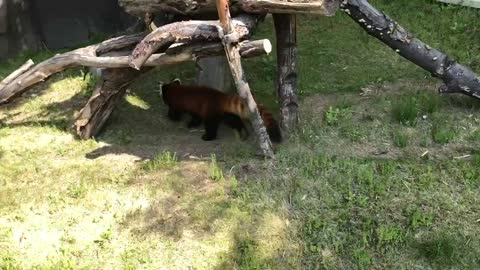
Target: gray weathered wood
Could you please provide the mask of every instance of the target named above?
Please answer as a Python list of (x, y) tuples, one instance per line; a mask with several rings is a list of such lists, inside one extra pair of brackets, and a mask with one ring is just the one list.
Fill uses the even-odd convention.
[[(130, 51), (124, 51), (122, 56), (117, 52), (112, 56), (105, 56), (97, 57), (95, 52), (99, 49), (99, 45), (93, 45), (55, 56), (38, 64), (11, 81), (2, 88), (0, 88), (0, 104), (9, 102), (26, 91), (31, 86), (46, 79), (52, 75), (68, 68), (80, 65), (101, 68), (120, 68), (129, 66), (129, 57)], [(159, 66), (176, 64), (187, 61), (194, 61), (200, 58), (224, 54), (223, 46), (218, 42), (204, 43), (188, 44), (171, 48), (165, 53), (154, 55), (144, 64), (148, 66)], [(254, 57), (263, 54), (267, 54), (271, 52), (271, 43), (267, 40), (260, 40), (251, 42), (247, 41), (240, 43), (240, 52), (243, 57)], [(102, 52), (105, 52), (106, 47), (119, 49), (120, 47), (108, 41), (103, 44)], [(123, 39), (118, 39), (119, 43), (126, 45), (125, 39), (133, 40), (127, 36)], [(105, 53), (102, 55), (111, 55)]]
[(472, 7), (479, 8), (480, 8), (480, 0), (436, 0), (438, 1), (451, 4), (455, 4)]
[(224, 46), (226, 55), (238, 93), (245, 101), (250, 111), (250, 116), (253, 128), (256, 134), (258, 143), (262, 152), (263, 156), (270, 158), (274, 157), (273, 147), (265, 126), (261, 117), (256, 103), (253, 97), (243, 69), (242, 67), (238, 43), (230, 43), (228, 36), (234, 34), (234, 25), (231, 20), (228, 2), (227, 0), (216, 0), (220, 23), (223, 33), (221, 33), (222, 38), (222, 42)]
[(94, 137), (100, 132), (119, 101), (120, 101), (125, 94), (128, 86), (143, 73), (147, 72), (151, 68), (146, 68), (141, 71), (128, 68), (119, 68), (115, 69), (107, 69), (102, 72), (102, 76), (98, 80), (93, 94), (77, 117), (74, 125), (78, 136), (83, 139)]
[(13, 72), (5, 78), (0, 82), (0, 92), (1, 92), (3, 88), (21, 75), (31, 68), (34, 64), (34, 62), (30, 59), (19, 68)]
[[(332, 16), (338, 7), (340, 0), (312, 0), (308, 1), (302, 0), (232, 0), (230, 8), (232, 14), (235, 15), (243, 11), (253, 13), (306, 13), (323, 15), (328, 16)], [(191, 17), (202, 15), (215, 14), (216, 11), (215, 0), (204, 0), (200, 1), (196, 0), (119, 0), (119, 3), (127, 12), (136, 16), (142, 16), (147, 12), (154, 13), (170, 13), (183, 15)]]
[(296, 127), (299, 119), (297, 88), (297, 81), (296, 58), (297, 54), (296, 39), (296, 15), (292, 14), (273, 14), (273, 17), (275, 26), (277, 43), (277, 80), (276, 84), (277, 88), (277, 92), (279, 99), (281, 115), (281, 122), (282, 130), (288, 133)]
[[(131, 55), (130, 66), (136, 69), (140, 69), (141, 67), (153, 53), (165, 51), (168, 47), (175, 42), (195, 42), (220, 41), (218, 30), (220, 26), (218, 21), (204, 21), (192, 20), (190, 21), (185, 21), (168, 24), (158, 28), (149, 34), (136, 46)], [(258, 16), (244, 14), (237, 17), (233, 20), (235, 31), (239, 39), (246, 39), (250, 34), (250, 30), (257, 25), (259, 18)]]

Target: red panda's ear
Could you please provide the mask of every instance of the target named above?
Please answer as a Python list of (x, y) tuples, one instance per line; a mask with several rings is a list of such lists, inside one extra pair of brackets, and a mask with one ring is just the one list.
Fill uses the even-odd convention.
[(171, 85), (172, 84), (180, 85), (181, 84), (181, 80), (179, 78), (175, 78), (175, 79), (171, 81)]

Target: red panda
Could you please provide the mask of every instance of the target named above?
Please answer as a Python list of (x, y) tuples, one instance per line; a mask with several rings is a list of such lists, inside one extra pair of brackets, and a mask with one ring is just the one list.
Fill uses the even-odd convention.
[[(250, 116), (249, 109), (240, 96), (236, 95), (229, 95), (212, 88), (200, 86), (181, 85), (178, 79), (161, 86), (163, 102), (169, 107), (168, 116), (171, 120), (177, 121), (181, 119), (182, 114), (186, 113), (191, 115), (191, 119), (187, 127), (197, 127), (204, 121), (205, 127), (205, 134), (201, 136), (204, 141), (215, 140), (219, 124), (223, 121), (228, 126), (238, 131), (242, 138), (248, 137), (248, 132), (243, 121), (248, 121)], [(281, 132), (278, 123), (262, 104), (258, 104), (257, 107), (266, 127), (270, 138), (273, 142), (280, 143), (282, 140)], [(246, 134), (242, 136), (242, 131)]]

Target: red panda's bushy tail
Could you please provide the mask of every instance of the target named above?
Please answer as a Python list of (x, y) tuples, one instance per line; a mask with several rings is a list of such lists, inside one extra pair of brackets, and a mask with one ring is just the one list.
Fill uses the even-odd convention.
[(276, 143), (280, 143), (282, 141), (282, 137), (280, 128), (278, 123), (274, 118), (270, 112), (261, 104), (257, 104), (258, 109), (263, 121), (266, 128), (271, 141)]

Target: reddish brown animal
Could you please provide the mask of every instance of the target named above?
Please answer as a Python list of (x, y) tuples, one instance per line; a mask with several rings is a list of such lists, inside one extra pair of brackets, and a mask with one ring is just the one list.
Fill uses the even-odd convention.
[[(165, 103), (169, 107), (168, 116), (172, 120), (177, 121), (181, 119), (182, 114), (186, 113), (191, 115), (191, 119), (187, 127), (197, 127), (204, 121), (205, 127), (205, 133), (201, 138), (207, 141), (216, 139), (218, 127), (221, 122), (238, 131), (242, 138), (246, 138), (248, 134), (244, 121), (249, 121), (250, 113), (244, 101), (237, 95), (228, 95), (212, 88), (197, 86), (182, 85), (179, 80), (173, 80), (172, 82), (162, 85), (162, 96)], [(281, 142), (282, 138), (279, 126), (277, 122), (264, 106), (259, 103), (258, 108), (271, 140), (278, 143)]]

